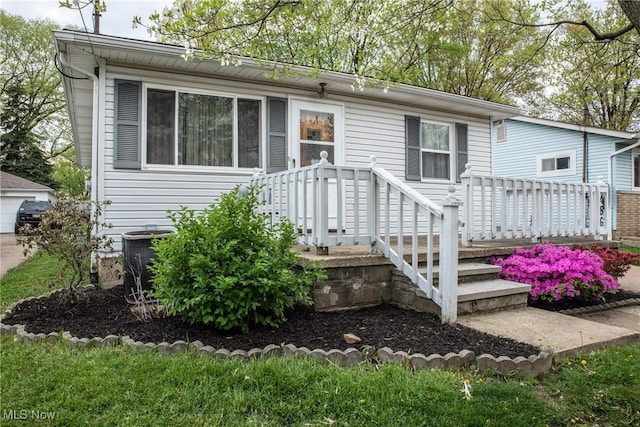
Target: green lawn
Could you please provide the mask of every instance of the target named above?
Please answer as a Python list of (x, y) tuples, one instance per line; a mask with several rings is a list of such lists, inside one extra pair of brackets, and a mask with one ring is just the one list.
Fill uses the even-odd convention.
[(26, 297), (41, 295), (53, 289), (61, 287), (60, 282), (60, 270), (62, 263), (54, 257), (38, 252), (37, 252), (18, 267), (10, 269), (4, 277), (0, 278), (0, 311), (4, 311), (5, 307), (10, 303)]
[[(401, 365), (368, 365), (344, 368), (307, 360), (276, 358), (246, 362), (222, 361), (190, 353), (172, 356), (150, 353), (135, 353), (123, 348), (99, 349), (72, 349), (63, 342), (52, 344), (20, 342), (6, 335), (0, 342), (0, 425), (21, 424), (7, 421), (10, 414), (27, 417), (26, 425), (62, 425), (135, 426), (143, 425), (244, 426), (364, 426), (501, 426), (640, 425), (640, 343), (557, 359), (553, 371), (540, 380), (522, 380), (481, 374), (473, 370), (462, 372), (425, 371), (412, 372)], [(45, 291), (50, 287), (24, 278), (30, 270), (33, 277), (45, 277), (40, 264), (50, 263), (50, 259), (39, 257), (17, 268), (2, 280), (0, 299), (3, 306), (15, 299)], [(55, 412), (55, 419), (35, 422), (35, 415)], [(471, 384), (471, 398), (467, 399), (462, 390), (465, 379)]]

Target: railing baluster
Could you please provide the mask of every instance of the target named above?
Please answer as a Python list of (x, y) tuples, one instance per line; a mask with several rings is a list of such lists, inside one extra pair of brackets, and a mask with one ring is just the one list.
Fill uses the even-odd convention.
[(433, 298), (434, 279), (433, 278), (433, 265), (434, 251), (433, 247), (434, 243), (433, 241), (434, 237), (434, 215), (427, 212), (427, 237), (426, 241), (427, 251), (426, 255), (427, 273), (427, 291), (426, 293), (428, 298)]
[(398, 202), (397, 213), (398, 217), (397, 242), (397, 251), (401, 261), (404, 259), (403, 255), (404, 251), (403, 243), (404, 235), (403, 230), (404, 232), (404, 212), (403, 205), (404, 203), (403, 198), (404, 196), (402, 192), (398, 190)]
[[(342, 214), (344, 210), (343, 187), (343, 170), (339, 167), (336, 171), (336, 187), (337, 199), (336, 226), (337, 244), (339, 245), (343, 243), (343, 216)], [(327, 201), (328, 204), (328, 198)]]
[(389, 250), (388, 250), (390, 243), (390, 211), (391, 213), (390, 204), (390, 191), (391, 187), (389, 182), (385, 182), (385, 222), (384, 226), (385, 228), (384, 237), (385, 235), (386, 249), (385, 256), (389, 258)]
[(355, 244), (359, 244), (361, 240), (360, 229), (360, 172), (357, 168), (354, 172), (353, 185), (354, 209), (354, 226)]
[[(412, 274), (411, 279), (413, 283), (417, 283), (418, 277), (419, 262), (418, 255), (419, 242), (418, 227), (418, 204), (414, 200), (413, 204), (412, 223)], [(434, 284), (430, 283), (430, 287)]]

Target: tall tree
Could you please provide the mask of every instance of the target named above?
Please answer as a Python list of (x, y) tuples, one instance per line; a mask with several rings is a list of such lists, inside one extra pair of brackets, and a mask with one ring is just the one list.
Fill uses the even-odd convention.
[[(595, 41), (588, 29), (580, 25), (565, 25), (555, 33), (551, 45), (547, 47), (546, 67), (549, 71), (549, 88), (548, 97), (538, 109), (537, 114), (574, 123), (618, 130), (640, 131), (640, 55), (637, 50), (640, 45), (640, 33), (635, 31), (626, 32), (612, 40)], [(588, 21), (600, 28), (617, 28), (627, 23), (627, 16), (622, 11), (617, 1), (610, 1), (604, 10), (593, 9), (583, 0), (573, 0), (567, 3), (567, 9), (561, 11), (556, 17), (560, 20), (570, 16), (582, 21)]]
[(11, 121), (11, 127), (5, 122), (0, 123), (0, 132), (4, 133), (17, 131), (29, 133), (32, 140), (42, 150), (45, 159), (51, 159), (72, 147), (70, 131), (61, 79), (54, 62), (54, 50), (52, 31), (58, 25), (46, 20), (27, 20), (19, 16), (11, 15), (0, 10), (0, 88), (2, 107), (6, 106), (9, 101), (8, 94), (13, 89), (12, 97), (19, 96), (21, 105), (18, 116)]
[(56, 186), (51, 176), (53, 169), (52, 165), (45, 159), (35, 140), (32, 132), (23, 125), (28, 106), (24, 101), (25, 97), (25, 92), (21, 84), (4, 86), (2, 94), (3, 102), (0, 111), (0, 122), (5, 130), (0, 136), (0, 169), (31, 181), (55, 188)]
[[(499, 6), (509, 14), (525, 14), (527, 18), (536, 19), (538, 10), (522, 0), (457, 0), (400, 0), (385, 2), (377, 0), (248, 0), (241, 2), (230, 0), (205, 1), (197, 0), (177, 0), (173, 7), (151, 17), (151, 28), (163, 41), (178, 42), (199, 48), (206, 55), (226, 62), (238, 57), (249, 57), (348, 73), (355, 75), (354, 88), (370, 83), (375, 79), (389, 83), (398, 82), (413, 84), (500, 102), (510, 102), (537, 88), (540, 56), (536, 50), (536, 40), (543, 31), (519, 27), (485, 16), (490, 12), (487, 3)], [(288, 71), (287, 65), (276, 68), (274, 72)], [(188, 48), (187, 57), (193, 52)]]
[(519, 0), (508, 1), (502, 0), (459, 0), (446, 10), (444, 20), (447, 24), (439, 34), (440, 39), (446, 39), (453, 48), (426, 51), (420, 61), (416, 61), (412, 66), (413, 76), (410, 81), (417, 85), (498, 102), (513, 103), (526, 98), (532, 93), (541, 92), (541, 81), (543, 54), (540, 49), (548, 35), (548, 31), (534, 28), (515, 26), (501, 19), (496, 18), (495, 10), (499, 8), (503, 15), (525, 17), (529, 20), (538, 20), (540, 12), (537, 6), (531, 6), (528, 2)]

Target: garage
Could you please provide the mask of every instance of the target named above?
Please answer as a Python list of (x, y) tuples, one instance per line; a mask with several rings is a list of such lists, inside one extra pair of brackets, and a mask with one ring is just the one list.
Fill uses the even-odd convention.
[(16, 213), (23, 200), (41, 200), (46, 201), (52, 198), (54, 191), (48, 187), (2, 171), (0, 171), (0, 233), (13, 233)]

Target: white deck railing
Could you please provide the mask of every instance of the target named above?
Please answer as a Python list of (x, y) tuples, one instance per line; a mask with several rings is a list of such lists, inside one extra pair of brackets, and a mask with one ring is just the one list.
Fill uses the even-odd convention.
[(463, 228), (462, 233), (462, 246), (470, 246), (474, 240), (529, 238), (535, 241), (548, 237), (592, 236), (598, 240), (607, 234), (609, 197), (608, 187), (601, 179), (595, 184), (561, 182), (473, 175), (469, 163), (462, 175), (462, 190), (464, 207), (462, 213)]
[[(454, 197), (455, 188), (451, 186), (447, 197), (441, 206), (434, 203), (383, 169), (377, 166), (373, 155), (369, 167), (351, 167), (330, 165), (326, 159), (326, 152), (321, 152), (322, 160), (316, 165), (267, 175), (255, 174), (250, 181), (251, 185), (263, 186), (262, 196), (264, 201), (263, 212), (270, 216), (272, 222), (287, 217), (301, 233), (300, 242), (315, 246), (322, 251), (331, 246), (363, 244), (367, 245), (370, 251), (378, 250), (382, 253), (432, 300), (441, 307), (442, 322), (454, 323), (457, 318), (458, 211), (461, 202)], [(434, 286), (433, 272), (435, 245), (439, 253), (439, 269), (438, 286)], [(421, 243), (426, 251), (426, 273), (422, 274), (418, 256)], [(434, 229), (439, 230), (439, 239), (434, 242)], [(405, 246), (405, 239), (410, 243)]]

